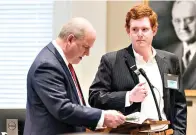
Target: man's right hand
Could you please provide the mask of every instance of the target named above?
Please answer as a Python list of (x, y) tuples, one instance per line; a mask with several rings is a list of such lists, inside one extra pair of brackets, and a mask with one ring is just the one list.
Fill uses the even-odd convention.
[(130, 92), (129, 90), (129, 101), (132, 102), (142, 102), (145, 98), (147, 96), (147, 92), (148, 92), (145, 85), (147, 84), (145, 83), (141, 83), (137, 84)]
[(124, 123), (125, 121), (125, 116), (121, 113), (117, 111), (113, 110), (106, 110), (108, 111), (104, 111), (104, 124), (103, 125), (104, 127), (117, 128), (117, 126), (118, 126)]

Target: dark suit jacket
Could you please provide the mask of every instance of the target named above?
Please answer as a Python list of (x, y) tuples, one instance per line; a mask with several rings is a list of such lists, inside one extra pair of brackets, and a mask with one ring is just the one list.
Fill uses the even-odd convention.
[(78, 132), (84, 131), (85, 128), (81, 126), (95, 128), (101, 116), (101, 110), (84, 106), (79, 105), (79, 100), (74, 83), (66, 65), (62, 58), (51, 42), (44, 48), (40, 52), (33, 63), (28, 73), (27, 82), (27, 104), (26, 119), (25, 124), (24, 135), (53, 135), (65, 133)]
[[(126, 66), (125, 61), (127, 61), (130, 67), (136, 64), (135, 62), (135, 58), (133, 53), (132, 46), (128, 46), (130, 47), (114, 52), (108, 53), (103, 56), (95, 78), (90, 88), (89, 97), (89, 102), (91, 106), (103, 109), (115, 109), (120, 111), (126, 115), (140, 110), (141, 106), (141, 103), (134, 103), (129, 107), (125, 107), (125, 98), (126, 92), (133, 89), (138, 82), (139, 84), (139, 80), (137, 75), (129, 71), (128, 67)], [(187, 111), (186, 100), (184, 95), (184, 91), (182, 89), (176, 90), (168, 89), (164, 87), (163, 89), (164, 109), (167, 119), (171, 121), (171, 126), (175, 131), (175, 135), (185, 135), (186, 129), (186, 117)], [(178, 58), (174, 55), (168, 52), (162, 51), (157, 49), (157, 55), (155, 56), (161, 75), (163, 81), (164, 79), (164, 73), (179, 75), (180, 77), (180, 71)]]
[[(183, 85), (184, 89), (196, 89), (196, 52), (193, 58), (186, 69), (184, 69), (184, 66), (182, 62), (180, 63), (180, 67), (181, 66), (183, 70), (182, 70), (183, 72), (182, 76), (183, 80)], [(166, 49), (166, 50), (171, 52), (175, 54), (180, 58), (178, 59), (182, 59), (183, 55), (183, 45), (181, 41), (180, 43), (178, 43), (171, 45), (167, 48)]]

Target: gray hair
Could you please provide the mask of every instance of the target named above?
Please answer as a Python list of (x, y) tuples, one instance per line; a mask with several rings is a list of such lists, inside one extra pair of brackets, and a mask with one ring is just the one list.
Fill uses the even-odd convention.
[(89, 30), (94, 29), (88, 20), (85, 19), (80, 17), (76, 17), (78, 18), (74, 18), (67, 22), (62, 28), (58, 36), (58, 37), (62, 39), (66, 38), (71, 34), (72, 34), (78, 39), (83, 39), (85, 35), (85, 34), (87, 31), (89, 27), (91, 29)]

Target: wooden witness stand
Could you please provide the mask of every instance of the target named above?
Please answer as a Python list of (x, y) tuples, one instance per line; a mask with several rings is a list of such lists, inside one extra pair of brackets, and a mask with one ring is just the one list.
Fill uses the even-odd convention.
[[(170, 124), (170, 121), (153, 121), (147, 120), (142, 124), (138, 124), (126, 122), (118, 127), (116, 128), (106, 128), (100, 129), (93, 131), (92, 131), (88, 129), (85, 131), (88, 133), (102, 133), (107, 134), (111, 133), (126, 134), (131, 134), (136, 133), (147, 130), (150, 130), (151, 125), (159, 125), (163, 124), (168, 125)], [(166, 132), (166, 135), (171, 135), (173, 134), (173, 130), (169, 130), (172, 132)]]
[(196, 90), (185, 90), (185, 93), (186, 97), (196, 97)]

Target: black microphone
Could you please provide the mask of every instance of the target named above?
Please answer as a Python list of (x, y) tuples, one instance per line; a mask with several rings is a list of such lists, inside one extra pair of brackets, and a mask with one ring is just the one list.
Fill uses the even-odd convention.
[(137, 68), (134, 64), (131, 68), (127, 60), (125, 58), (125, 63), (129, 71), (129, 73), (130, 73), (135, 84), (136, 86), (139, 82), (139, 80), (138, 76), (139, 76), (138, 72), (135, 72), (135, 71)]
[(150, 89), (152, 93), (153, 97), (156, 107), (159, 119), (161, 122), (162, 119), (159, 106), (158, 105), (157, 101), (153, 88), (155, 88), (151, 83), (148, 77), (147, 76), (145, 71), (141, 68), (140, 67), (139, 71), (143, 76), (146, 80), (150, 87)]
[(132, 67), (129, 67), (135, 72), (133, 73), (137, 74), (138, 77), (140, 74), (140, 72), (134, 64)]

